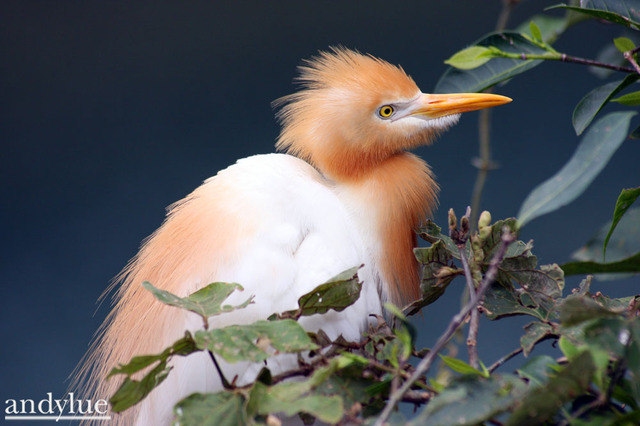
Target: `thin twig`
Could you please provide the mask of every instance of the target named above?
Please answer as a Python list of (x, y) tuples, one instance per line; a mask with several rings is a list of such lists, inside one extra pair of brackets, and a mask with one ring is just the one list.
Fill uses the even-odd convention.
[[(278, 383), (282, 381), (292, 377), (303, 376), (308, 376), (312, 372), (313, 372), (316, 364), (312, 364), (308, 365), (302, 366), (296, 369), (286, 371), (280, 374), (273, 376), (271, 380), (273, 384)], [(250, 383), (249, 387), (253, 385)]]
[(489, 373), (491, 373), (508, 361), (522, 352), (523, 352), (523, 348), (521, 347), (517, 349), (499, 359), (488, 368)]
[[(472, 367), (477, 369), (479, 367), (477, 347), (477, 339), (479, 328), (479, 312), (476, 305), (476, 308), (471, 310), (470, 317), (467, 344), (469, 363)], [(465, 251), (464, 246), (458, 246), (465, 275), (470, 298), (477, 292), (472, 276)]]
[(408, 402), (416, 404), (423, 404), (427, 402), (434, 396), (434, 392), (422, 391), (408, 391), (404, 396), (402, 402)]
[[(476, 231), (480, 210), (482, 197), (488, 174), (492, 170), (497, 167), (491, 158), (490, 143), (490, 131), (491, 109), (484, 109), (479, 112), (478, 123), (478, 130), (480, 157), (474, 159), (472, 164), (479, 170), (474, 185), (471, 204), (472, 211), (471, 224), (471, 230)], [(493, 89), (489, 88), (484, 93), (492, 93)]]
[(458, 314), (453, 317), (446, 330), (440, 337), (429, 353), (422, 359), (409, 379), (395, 392), (391, 395), (384, 409), (374, 424), (376, 426), (383, 426), (384, 422), (389, 418), (391, 412), (404, 395), (418, 379), (429, 370), (437, 355), (446, 345), (449, 340), (464, 321), (467, 316), (477, 305), (484, 293), (494, 281), (498, 271), (498, 266), (505, 254), (508, 246), (515, 240), (515, 237), (506, 227), (502, 235), (502, 240), (491, 262), (483, 280), (476, 293), (472, 294), (469, 301)]
[(594, 60), (553, 52), (540, 54), (518, 53), (500, 51), (499, 57), (524, 60), (553, 60), (563, 62), (579, 64), (593, 66), (628, 73), (636, 73), (635, 69), (627, 67), (615, 65)]
[(224, 389), (233, 389), (233, 386), (228, 382), (221, 369), (212, 351), (209, 350), (207, 351), (221, 379), (222, 384)]
[(501, 31), (505, 29), (507, 25), (511, 12), (513, 8), (520, 0), (502, 0), (502, 8), (496, 24), (496, 30)]
[(637, 48), (630, 51), (627, 51), (623, 53), (623, 55), (627, 61), (629, 61), (632, 65), (638, 74), (640, 74), (640, 67), (634, 57), (635, 53), (637, 53)]
[(559, 423), (559, 426), (566, 426), (573, 423), (572, 421), (579, 418), (589, 411), (604, 405), (606, 402), (600, 394), (598, 397), (588, 404), (582, 406), (572, 414), (569, 414), (569, 418), (564, 419), (563, 421)]
[[(478, 309), (473, 309), (470, 315), (469, 328), (467, 340), (469, 363), (472, 367), (477, 369), (479, 366), (477, 348), (477, 337), (479, 329), (479, 313)], [(464, 272), (470, 299), (476, 292), (476, 285), (473, 279), (473, 275), (470, 268), (465, 249), (468, 237), (468, 233), (466, 237), (457, 244)], [(466, 217), (468, 218), (471, 212), (468, 207)]]
[(631, 73), (635, 73), (634, 69), (627, 67), (619, 66), (594, 60), (583, 58), (562, 54), (559, 59), (552, 58), (550, 59), (558, 60), (562, 62), (581, 64), (586, 65), (609, 69), (622, 72)]
[[(474, 164), (478, 169), (478, 173), (474, 185), (471, 204), (472, 213), (471, 222), (471, 232), (475, 231), (481, 209), (481, 202), (484, 189), (489, 171), (494, 169), (495, 165), (491, 158), (490, 145), (490, 135), (491, 109), (484, 109), (479, 112), (478, 121), (479, 150), (480, 157), (474, 160)], [(520, 0), (502, 0), (502, 7), (496, 25), (495, 30), (499, 32), (504, 30), (506, 27), (513, 8)], [(494, 89), (490, 88), (485, 91), (487, 93), (492, 93)]]

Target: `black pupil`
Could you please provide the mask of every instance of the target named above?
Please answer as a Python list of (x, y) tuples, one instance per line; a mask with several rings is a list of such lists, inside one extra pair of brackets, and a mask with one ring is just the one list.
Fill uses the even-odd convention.
[(387, 116), (391, 114), (391, 108), (389, 107), (385, 107), (383, 110), (383, 115)]

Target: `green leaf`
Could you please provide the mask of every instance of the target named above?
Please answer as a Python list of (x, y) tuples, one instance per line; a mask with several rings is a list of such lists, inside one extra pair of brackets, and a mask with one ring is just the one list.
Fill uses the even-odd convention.
[[(120, 412), (136, 404), (141, 400), (157, 386), (165, 380), (171, 368), (167, 367), (167, 363), (170, 358), (176, 355), (185, 356), (198, 350), (190, 333), (186, 332), (184, 337), (175, 342), (171, 347), (166, 348), (161, 354), (137, 356), (131, 359), (129, 363), (120, 365), (112, 369), (107, 378), (120, 374), (128, 375), (119, 388), (110, 400), (113, 411)], [(140, 380), (134, 380), (130, 377), (157, 362), (156, 366), (146, 373), (144, 377)]]
[(633, 7), (629, 8), (629, 4), (633, 5), (633, 2), (618, 0), (581, 0), (580, 7), (574, 6), (570, 6), (563, 4), (547, 8), (547, 10), (551, 9), (560, 8), (571, 10), (628, 27), (636, 29), (640, 29), (638, 9)]
[(523, 378), (528, 380), (532, 388), (536, 387), (540, 387), (547, 383), (559, 366), (558, 362), (553, 358), (547, 355), (540, 355), (530, 359), (521, 367), (517, 371), (518, 375)]
[(365, 403), (369, 401), (371, 397), (367, 391), (370, 386), (375, 383), (374, 379), (367, 379), (363, 378), (363, 369), (370, 363), (366, 360), (363, 366), (362, 361), (358, 361), (358, 365), (352, 365), (342, 370), (336, 375), (334, 370), (328, 372), (332, 374), (326, 374), (326, 379), (315, 385), (314, 393), (318, 395), (333, 396), (337, 396), (342, 399), (344, 407), (348, 409), (357, 403)]
[(612, 234), (619, 222), (630, 207), (640, 195), (640, 187), (635, 188), (623, 189), (616, 202), (612, 223), (610, 228), (605, 238), (603, 246), (603, 259), (605, 259), (606, 249)]
[[(420, 228), (418, 233), (422, 239), (432, 244), (442, 241), (446, 249), (450, 256), (459, 259), (460, 255), (457, 246), (450, 237), (441, 233), (441, 228), (431, 220), (429, 219), (424, 226)], [(425, 264), (431, 261), (429, 256), (424, 257), (421, 253), (414, 251), (417, 259), (420, 263)], [(437, 257), (441, 257), (440, 253)]]
[(498, 281), (502, 282), (506, 279), (515, 281), (522, 286), (525, 290), (539, 293), (552, 298), (557, 298), (561, 296), (564, 285), (564, 274), (558, 265), (554, 264), (550, 265), (541, 265), (540, 269), (536, 269), (536, 256), (530, 256), (526, 257), (520, 256), (520, 257), (505, 258), (499, 267), (500, 276)]
[(330, 279), (325, 283), (320, 285), (310, 292), (300, 297), (298, 301), (302, 316), (308, 316), (316, 314), (323, 314), (330, 310), (341, 311), (345, 309), (357, 301), (360, 295), (362, 284), (358, 279), (357, 271), (362, 267), (358, 266), (347, 270)]
[(622, 53), (633, 50), (635, 47), (635, 45), (633, 41), (626, 37), (620, 37), (614, 39), (614, 44), (618, 50)]
[(344, 410), (342, 399), (338, 396), (331, 396), (319, 395), (310, 393), (312, 387), (306, 382), (285, 382), (272, 386), (267, 386), (258, 382), (251, 388), (247, 410), (251, 413), (263, 415), (283, 413), (289, 417), (299, 413), (307, 413), (324, 422), (332, 424), (336, 423), (342, 418)]
[(520, 340), (520, 344), (523, 349), (523, 356), (528, 357), (536, 344), (547, 337), (555, 335), (553, 329), (550, 325), (540, 322), (533, 322), (528, 324), (524, 327), (525, 333)]
[(424, 425), (434, 426), (439, 425), (445, 426), (456, 425), (473, 425), (480, 424), (511, 408), (525, 392), (526, 386), (522, 381), (511, 375), (494, 375), (487, 379), (479, 376), (463, 376), (459, 378), (430, 401), (420, 414), (408, 424), (413, 426)]
[(346, 270), (318, 286), (310, 292), (305, 294), (298, 299), (298, 309), (272, 315), (269, 319), (272, 320), (278, 318), (291, 318), (296, 319), (302, 316), (308, 316), (316, 314), (323, 314), (330, 310), (334, 310), (339, 312), (356, 302), (360, 295), (362, 284), (358, 279), (357, 272), (362, 266), (358, 266)]
[(636, 91), (628, 94), (626, 94), (615, 99), (611, 99), (611, 101), (620, 103), (621, 104), (628, 106), (636, 106), (640, 105), (640, 91)]
[(444, 61), (447, 64), (453, 67), (464, 70), (468, 70), (476, 68), (488, 62), (493, 56), (492, 52), (489, 48), (482, 46), (473, 46), (457, 52), (450, 58)]
[[(613, 390), (612, 397), (616, 400), (626, 405), (630, 408), (635, 410), (639, 410), (640, 408), (638, 404), (640, 401), (635, 399), (633, 393), (634, 393), (632, 387), (629, 382), (623, 377), (616, 385)], [(637, 423), (640, 423), (640, 418)], [(640, 411), (637, 412), (640, 414)]]
[(212, 316), (244, 308), (253, 302), (253, 296), (249, 297), (245, 302), (237, 306), (222, 305), (232, 292), (236, 290), (244, 291), (243, 287), (240, 284), (219, 282), (212, 283), (184, 298), (179, 297), (165, 290), (159, 289), (155, 287), (150, 283), (145, 281), (142, 285), (153, 294), (155, 298), (164, 303), (171, 306), (182, 308), (200, 315), (205, 323), (205, 327), (208, 328), (208, 318)]
[(533, 295), (531, 292), (515, 290), (510, 284), (508, 287), (498, 283), (494, 283), (486, 292), (485, 299), (483, 306), (485, 315), (492, 320), (513, 315), (530, 315), (542, 321), (548, 321), (555, 318), (555, 301), (551, 298), (543, 294), (539, 294)]
[[(505, 58), (494, 58), (483, 65), (472, 70), (461, 70), (453, 68), (448, 69), (439, 80), (433, 93), (480, 92), (496, 84), (514, 77), (540, 64), (542, 60), (525, 60)], [(533, 43), (521, 34), (513, 32), (491, 33), (473, 44), (482, 47), (493, 47), (501, 51), (510, 53), (543, 54), (547, 51)]]
[(432, 246), (427, 248), (415, 248), (414, 253), (415, 257), (422, 266), (422, 270), (421, 274), (422, 278), (420, 286), (423, 294), (421, 299), (416, 301), (409, 306), (405, 308), (406, 315), (412, 315), (420, 311), (421, 308), (434, 302), (443, 295), (447, 287), (456, 276), (463, 274), (463, 271), (450, 267), (452, 259), (451, 253), (442, 239), (436, 239)]
[(630, 325), (628, 321), (621, 317), (615, 317), (605, 318), (601, 317), (589, 324), (584, 331), (584, 342), (592, 348), (594, 347), (603, 350), (616, 359), (625, 358), (627, 345), (632, 338)]
[[(516, 218), (510, 218), (502, 220), (498, 220), (488, 227), (485, 227), (480, 231), (487, 234), (482, 237), (481, 246), (484, 255), (481, 260), (488, 265), (491, 261), (502, 242), (502, 237), (505, 227), (513, 234), (518, 234), (518, 226)], [(505, 255), (508, 258), (523, 256), (529, 256), (529, 246), (520, 242), (515, 242), (509, 246)]]
[(590, 321), (594, 319), (606, 317), (614, 317), (618, 314), (604, 307), (588, 296), (569, 295), (559, 306), (560, 321), (564, 327), (574, 326), (586, 321)]
[(525, 22), (517, 27), (515, 31), (519, 33), (526, 34), (528, 31), (534, 38), (531, 27), (531, 23), (533, 22), (540, 32), (540, 38), (538, 39), (546, 43), (552, 43), (567, 29), (567, 20), (565, 17), (561, 17), (545, 15), (533, 15), (529, 23)]
[(618, 93), (631, 84), (638, 80), (640, 76), (633, 74), (626, 77), (622, 80), (608, 83), (600, 87), (594, 89), (585, 96), (575, 107), (572, 118), (573, 125), (577, 135), (581, 135), (601, 109)]
[(596, 295), (591, 295), (592, 299), (605, 308), (611, 311), (616, 313), (620, 313), (624, 312), (629, 309), (632, 303), (640, 302), (640, 295), (631, 296), (619, 298), (610, 298), (598, 292)]
[(506, 423), (507, 426), (540, 424), (555, 415), (564, 404), (582, 394), (587, 388), (591, 380), (594, 366), (590, 353), (585, 351), (569, 363), (566, 367), (551, 378), (541, 387), (531, 388), (527, 394), (518, 398), (518, 404)]
[[(614, 232), (611, 236), (607, 246), (607, 257), (608, 263), (612, 263), (624, 260), (631, 257), (640, 252), (640, 207), (630, 207), (619, 221)], [(603, 254), (604, 241), (612, 226), (613, 220), (602, 226), (596, 233), (585, 245), (571, 255), (572, 259), (583, 262), (595, 262), (588, 264), (570, 264), (566, 266), (569, 268), (576, 266), (585, 267), (590, 269), (582, 269), (581, 272), (590, 271), (595, 266), (598, 270), (602, 269), (599, 263), (594, 263), (601, 261)], [(609, 280), (629, 277), (633, 272), (626, 272), (616, 271), (617, 268), (628, 268), (633, 266), (622, 264), (618, 265), (610, 265), (612, 269), (611, 273), (597, 273), (596, 278), (600, 280)]]
[(530, 31), (533, 38), (538, 41), (542, 42), (543, 40), (542, 34), (540, 29), (536, 23), (532, 20), (529, 24)]
[(573, 359), (583, 352), (583, 351), (566, 336), (561, 336), (558, 341), (558, 345), (562, 353), (569, 359)]
[(120, 365), (112, 369), (107, 378), (120, 374), (132, 375), (158, 361), (164, 362), (173, 356), (178, 355), (184, 356), (192, 353), (198, 350), (190, 333), (186, 332), (184, 337), (173, 343), (173, 345), (165, 349), (162, 353), (154, 355), (148, 355), (136, 356), (131, 359), (129, 363)]
[(293, 353), (317, 349), (317, 345), (313, 343), (301, 325), (290, 319), (274, 321), (261, 320), (248, 325), (233, 325), (218, 329), (197, 331), (195, 335), (195, 341), (198, 348), (209, 350), (220, 355), (228, 362), (249, 361), (257, 362), (266, 360), (271, 356), (267, 349), (271, 347), (281, 353)]
[(171, 368), (166, 366), (166, 361), (163, 360), (143, 377), (140, 381), (133, 380), (127, 377), (113, 396), (109, 400), (112, 407), (112, 411), (117, 412), (121, 412), (130, 407), (136, 404), (149, 394), (152, 390), (163, 382), (168, 375)]
[(616, 112), (607, 115), (597, 121), (585, 135), (571, 159), (557, 174), (534, 189), (526, 199), (520, 209), (518, 216), (521, 226), (535, 218), (553, 211), (571, 202), (583, 192), (604, 167), (626, 137), (630, 120), (636, 112)]
[(246, 413), (244, 407), (245, 399), (240, 393), (226, 392), (219, 392), (206, 394), (195, 393), (183, 399), (174, 407), (175, 419), (175, 424), (179, 424), (185, 426), (235, 426), (248, 424)]
[(566, 263), (560, 266), (564, 272), (565, 276), (583, 274), (619, 273), (636, 273), (640, 272), (640, 252), (623, 260), (606, 263), (599, 263), (591, 261), (575, 262)]
[[(579, 357), (584, 352), (589, 352), (594, 363), (594, 381), (597, 386), (601, 388), (606, 386), (604, 383), (607, 377), (607, 372), (610, 362), (610, 358), (607, 350), (595, 344), (586, 341), (584, 332), (587, 327), (581, 327), (580, 333), (571, 332), (571, 337), (567, 334), (560, 337), (559, 342), (559, 346), (563, 354), (571, 361)], [(604, 333), (611, 333), (612, 330), (603, 330)], [(600, 321), (594, 321), (597, 323)], [(613, 334), (618, 335), (615, 332)]]
[(461, 374), (469, 374), (476, 375), (484, 377), (488, 377), (488, 374), (485, 374), (463, 361), (456, 358), (444, 355), (438, 354), (438, 355), (447, 366), (454, 371)]
[[(640, 318), (636, 317), (628, 321), (629, 329), (631, 332), (630, 339), (627, 344), (626, 357), (628, 366), (635, 384), (636, 389), (640, 388)], [(618, 340), (624, 336), (618, 335)], [(635, 303), (638, 303), (637, 299)]]

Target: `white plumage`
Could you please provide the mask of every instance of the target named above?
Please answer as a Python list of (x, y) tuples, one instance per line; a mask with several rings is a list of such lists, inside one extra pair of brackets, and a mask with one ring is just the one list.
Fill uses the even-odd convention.
[[(297, 308), (297, 299), (326, 280), (351, 267), (365, 263), (371, 257), (357, 231), (358, 227), (337, 195), (317, 171), (306, 162), (286, 154), (270, 154), (246, 158), (205, 182), (194, 197), (179, 208), (203, 211), (209, 203), (216, 204), (220, 186), (229, 188), (224, 209), (229, 218), (224, 222), (229, 226), (243, 228), (244, 237), (238, 241), (236, 253), (230, 253), (216, 272), (196, 274), (206, 277), (191, 281), (186, 287), (194, 291), (211, 281), (239, 282), (245, 288), (244, 292), (234, 292), (225, 303), (240, 304), (250, 295), (255, 295), (255, 303), (244, 309), (221, 315), (215, 319), (215, 327), (252, 322), (267, 317), (271, 314)], [(166, 424), (171, 419), (173, 404), (193, 392), (221, 390), (220, 381), (206, 353), (175, 359), (174, 368), (167, 380), (142, 403), (138, 425)], [(371, 262), (367, 263), (358, 273), (364, 283), (359, 300), (341, 313), (331, 311), (326, 314), (302, 318), (300, 322), (308, 330), (316, 331), (321, 328), (333, 339), (341, 335), (356, 342), (367, 325), (367, 314), (382, 314), (378, 279), (374, 279)], [(198, 316), (187, 314), (172, 325), (172, 330), (165, 329), (163, 345), (168, 346), (183, 335), (185, 329), (198, 330), (203, 326)], [(245, 384), (254, 380), (262, 365), (228, 364), (222, 362), (228, 380), (238, 375), (237, 384)], [(269, 360), (269, 368), (278, 372), (278, 363), (291, 367), (296, 366), (296, 357), (290, 355)], [(212, 243), (211, 259), (216, 255), (215, 244), (224, 244), (225, 240), (215, 239)]]

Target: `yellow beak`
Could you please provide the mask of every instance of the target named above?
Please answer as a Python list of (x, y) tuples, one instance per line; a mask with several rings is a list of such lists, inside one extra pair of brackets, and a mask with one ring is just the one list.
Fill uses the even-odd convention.
[(422, 94), (416, 101), (416, 108), (409, 115), (423, 115), (432, 118), (436, 118), (471, 111), (493, 107), (511, 102), (511, 98), (499, 95), (482, 93), (459, 93), (455, 94)]

